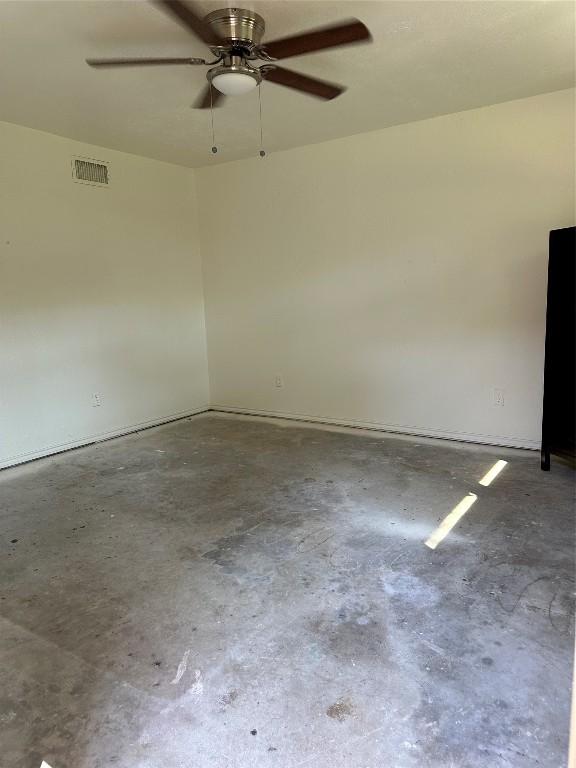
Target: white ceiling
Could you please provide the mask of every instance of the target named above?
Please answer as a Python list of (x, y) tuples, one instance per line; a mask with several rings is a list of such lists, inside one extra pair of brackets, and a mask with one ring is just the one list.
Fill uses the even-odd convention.
[[(265, 17), (267, 40), (352, 16), (362, 19), (373, 33), (374, 43), (290, 59), (283, 63), (289, 68), (348, 85), (347, 93), (327, 104), (267, 82), (262, 89), (265, 144), (269, 152), (573, 86), (574, 82), (574, 3), (551, 0), (528, 1), (464, 0), (457, 2), (394, 0), (333, 2), (329, 0), (248, 0), (245, 4)], [(210, 56), (204, 46), (152, 4), (138, 0), (0, 0), (0, 119), (103, 146), (191, 166), (203, 165), (258, 154), (259, 138), (257, 92), (230, 99), (214, 114), (219, 155), (211, 155), (210, 113), (189, 108), (205, 81), (204, 67), (161, 67), (157, 69), (92, 70), (83, 62), (86, 57), (125, 56)], [(225, 5), (222, 1), (202, 3), (206, 12)]]

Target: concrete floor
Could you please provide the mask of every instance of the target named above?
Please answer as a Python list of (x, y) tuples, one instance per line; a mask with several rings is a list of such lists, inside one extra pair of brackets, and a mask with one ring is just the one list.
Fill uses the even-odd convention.
[[(4, 768), (39, 768), (43, 758), (53, 768), (297, 768), (437, 768), (564, 767), (566, 758), (573, 629), (573, 471), (556, 464), (548, 475), (539, 470), (539, 455), (426, 441), (349, 434), (217, 416), (186, 420), (7, 470), (0, 474), (1, 540), (0, 589), (0, 765)], [(435, 551), (422, 543), (460, 499), (472, 490), (479, 500)], [(510, 463), (488, 489), (477, 482), (498, 458)]]

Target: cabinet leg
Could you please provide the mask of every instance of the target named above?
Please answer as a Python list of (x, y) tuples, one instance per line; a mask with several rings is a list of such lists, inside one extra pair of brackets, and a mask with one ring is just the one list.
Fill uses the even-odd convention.
[(542, 446), (541, 453), (541, 469), (544, 471), (550, 471), (550, 451), (546, 448)]

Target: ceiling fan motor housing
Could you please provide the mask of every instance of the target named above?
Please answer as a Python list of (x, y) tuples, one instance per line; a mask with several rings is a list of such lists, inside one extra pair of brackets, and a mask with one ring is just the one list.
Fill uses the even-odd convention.
[(259, 14), (249, 10), (238, 8), (226, 8), (211, 12), (204, 19), (205, 23), (209, 25), (217, 37), (221, 39), (232, 47), (236, 47), (250, 51), (255, 46), (259, 45), (265, 30), (265, 21)]

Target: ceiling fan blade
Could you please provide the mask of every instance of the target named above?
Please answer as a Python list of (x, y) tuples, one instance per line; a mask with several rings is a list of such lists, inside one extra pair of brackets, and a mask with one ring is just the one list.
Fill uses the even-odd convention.
[(356, 18), (334, 25), (325, 27), (264, 43), (259, 48), (274, 59), (282, 59), (303, 54), (354, 43), (371, 41), (371, 34), (365, 25)]
[(203, 22), (203, 13), (197, 9), (190, 1), (185, 3), (180, 0), (154, 0), (154, 4), (174, 17), (204, 42), (209, 46), (217, 44), (221, 42), (208, 25)]
[(193, 105), (194, 109), (210, 109), (211, 105), (215, 108), (222, 105), (225, 96), (219, 91), (208, 83)]
[(308, 94), (326, 100), (331, 100), (338, 96), (347, 89), (345, 87), (307, 76), (297, 72), (281, 67), (262, 68), (262, 76), (267, 80)]
[(180, 65), (197, 65), (206, 64), (205, 60), (200, 58), (118, 58), (116, 59), (87, 59), (86, 62), (89, 66), (96, 68), (132, 66)]

